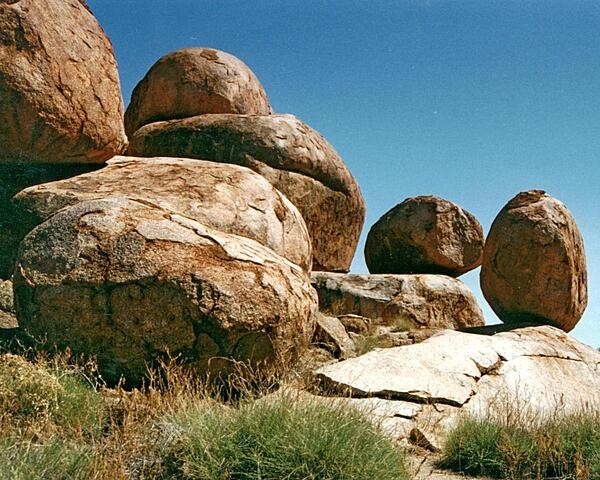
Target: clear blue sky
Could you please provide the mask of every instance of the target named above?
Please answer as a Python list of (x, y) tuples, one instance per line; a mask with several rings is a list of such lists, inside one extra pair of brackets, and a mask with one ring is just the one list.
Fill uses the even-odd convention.
[[(454, 201), (478, 217), (486, 232), (496, 214), (511, 197), (523, 190), (540, 187), (566, 204), (576, 218), (584, 237), (588, 263), (590, 299), (588, 309), (573, 334), (593, 346), (600, 346), (600, 87), (600, 2), (572, 0), (470, 0), (330, 0), (278, 1), (256, 0), (88, 0), (89, 5), (114, 43), (126, 105), (132, 89), (159, 57), (178, 48), (203, 45), (232, 53), (247, 63), (261, 80), (277, 113), (293, 113), (323, 134), (342, 156), (361, 186), (368, 207), (364, 232), (353, 265), (353, 272), (367, 273), (362, 250), (369, 227), (386, 211), (409, 196), (432, 194)], [(479, 293), (478, 270), (462, 277), (476, 292), (490, 324), (498, 321)]]

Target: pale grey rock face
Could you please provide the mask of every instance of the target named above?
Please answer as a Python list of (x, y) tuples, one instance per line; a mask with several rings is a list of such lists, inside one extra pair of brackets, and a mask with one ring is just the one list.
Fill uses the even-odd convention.
[(127, 143), (123, 122), (123, 104), (115, 58), (110, 42), (89, 9), (80, 0), (21, 0), (16, 2), (0, 2), (0, 163), (101, 163), (114, 155), (122, 152)]
[(354, 398), (373, 397), (398, 402), (398, 408), (405, 408), (406, 402), (417, 406), (420, 410), (412, 415), (396, 418), (382, 413), (387, 426), (401, 436), (415, 426), (426, 427), (427, 435), (441, 443), (444, 434), (463, 412), (478, 416), (506, 415), (507, 410), (540, 419), (551, 416), (576, 412), (600, 403), (600, 352), (565, 334), (562, 330), (549, 326), (518, 328), (493, 334), (476, 334), (446, 330), (418, 344), (386, 349), (379, 349), (359, 357), (321, 367), (316, 372), (316, 384), (324, 393), (349, 395)]
[(486, 242), (480, 280), (483, 294), (499, 318), (506, 323), (534, 321), (553, 325), (568, 332), (574, 328), (586, 309), (588, 297), (587, 286), (587, 271), (583, 239), (572, 215), (564, 204), (539, 190), (518, 193), (500, 212), (493, 223)]
[(144, 126), (132, 136), (128, 154), (142, 156), (183, 156), (246, 166), (259, 173), (291, 200), (301, 213), (307, 225), (313, 245), (313, 270), (348, 271), (358, 242), (365, 216), (365, 204), (358, 185), (350, 172), (335, 150), (321, 135), (292, 115), (216, 115), (205, 115), (165, 122), (158, 122)]
[(290, 201), (261, 176), (247, 168), (198, 160), (175, 158), (154, 158), (114, 157), (103, 169), (55, 182), (33, 186), (22, 191), (15, 196), (14, 202), (31, 217), (30, 223), (39, 223), (63, 208), (83, 201), (111, 196), (121, 196), (159, 207), (168, 211), (199, 222), (217, 230), (247, 237), (255, 240), (308, 271), (311, 264), (311, 243), (302, 217)]
[(110, 382), (116, 382), (122, 374), (131, 385), (139, 384), (146, 373), (146, 366), (167, 355), (180, 355), (201, 375), (225, 376), (237, 371), (233, 361), (243, 362), (253, 367), (280, 369), (295, 357), (311, 339), (318, 300), (305, 271), (254, 240), (216, 230), (193, 220), (141, 201), (113, 197), (101, 200), (84, 201), (61, 211), (33, 230), (22, 242), (14, 280), (19, 325), (30, 333), (78, 353), (97, 356), (101, 375)]
[(473, 294), (467, 286), (459, 280), (441, 275), (368, 275), (312, 272), (312, 283), (319, 296), (320, 311), (334, 316), (357, 315), (371, 319), (373, 323), (385, 325), (395, 324), (408, 330), (418, 328), (447, 328), (456, 329), (484, 325), (483, 314)]
[(366, 262), (370, 273), (377, 274), (443, 274), (457, 277), (479, 266), (482, 258), (484, 239), (482, 227), (475, 217), (454, 203), (435, 196), (419, 196), (412, 198), (408, 198), (384, 214), (370, 229), (364, 249)]
[(134, 89), (131, 100), (125, 115), (125, 127), (128, 136), (132, 136), (143, 125), (157, 121), (183, 118), (204, 114), (227, 113), (237, 114), (270, 115), (271, 110), (267, 96), (262, 86), (252, 71), (240, 60), (232, 55), (215, 49), (197, 47), (182, 49), (169, 53), (158, 60)]

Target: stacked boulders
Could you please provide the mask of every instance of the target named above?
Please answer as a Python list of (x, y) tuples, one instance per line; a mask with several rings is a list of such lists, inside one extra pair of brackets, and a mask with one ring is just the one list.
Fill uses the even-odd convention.
[[(165, 357), (179, 357), (202, 375), (221, 376), (245, 372), (239, 365), (278, 373), (296, 358), (314, 335), (318, 296), (310, 284), (311, 267), (347, 272), (357, 243), (365, 213), (364, 200), (354, 179), (333, 148), (316, 132), (291, 115), (273, 115), (265, 91), (248, 67), (231, 55), (207, 48), (185, 49), (162, 57), (137, 86), (125, 117), (111, 45), (82, 0), (50, 1), (42, 8), (30, 0), (0, 4), (3, 42), (0, 51), (0, 104), (5, 117), (0, 123), (0, 155), (15, 181), (3, 186), (2, 197), (9, 209), (2, 209), (0, 278), (13, 280), (14, 310), (21, 331), (77, 353), (96, 356), (100, 373), (110, 383), (123, 379), (132, 386), (142, 382), (148, 366)], [(128, 157), (119, 157), (126, 145), (125, 131), (133, 138)], [(206, 141), (195, 151), (198, 135)]]
[(499, 318), (506, 323), (534, 322), (553, 325), (568, 332), (573, 329), (581, 317), (587, 305), (587, 270), (582, 236), (571, 214), (564, 205), (541, 190), (533, 190), (519, 193), (502, 209), (492, 224), (486, 243), (481, 273), (481, 286), (483, 294)]
[(126, 129), (130, 137), (129, 155), (146, 157), (165, 156), (193, 158), (245, 166), (262, 175), (297, 207), (305, 221), (313, 244), (313, 270), (345, 272), (349, 270), (364, 221), (365, 205), (357, 183), (335, 150), (320, 134), (292, 115), (272, 115), (263, 89), (248, 68), (232, 56), (212, 49), (193, 48), (176, 51), (160, 59), (135, 89), (125, 116)]
[(313, 285), (318, 292), (321, 313), (338, 318), (355, 340), (360, 341), (365, 332), (376, 337), (375, 346), (392, 346), (418, 342), (441, 329), (462, 329), (484, 325), (483, 314), (473, 294), (466, 285), (455, 277), (480, 265), (483, 251), (484, 238), (481, 225), (473, 216), (454, 203), (434, 196), (420, 196), (407, 199), (383, 215), (370, 229), (365, 246), (365, 258), (371, 275), (348, 275), (324, 272), (313, 272)]

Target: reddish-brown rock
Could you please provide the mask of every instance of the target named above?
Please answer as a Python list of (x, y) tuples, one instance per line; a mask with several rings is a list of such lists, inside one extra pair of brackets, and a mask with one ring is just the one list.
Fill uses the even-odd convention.
[(183, 156), (246, 166), (261, 174), (292, 201), (301, 213), (306, 223), (313, 245), (313, 270), (348, 271), (356, 248), (364, 220), (365, 206), (361, 192), (354, 178), (334, 149), (322, 136), (292, 115), (251, 116), (247, 115), (201, 115), (191, 118), (150, 124), (139, 129), (131, 139), (129, 154), (141, 156)]
[(568, 332), (574, 328), (587, 306), (587, 270), (582, 236), (571, 214), (564, 205), (541, 190), (533, 190), (519, 193), (502, 209), (494, 221), (486, 241), (480, 279), (483, 294), (499, 318), (506, 323), (529, 321), (551, 324)]
[(482, 227), (475, 217), (454, 203), (435, 196), (420, 196), (407, 199), (384, 214), (370, 229), (365, 246), (365, 258), (370, 273), (379, 274), (416, 274), (420, 273), (443, 274), (456, 277), (473, 269), (481, 264), (484, 240)]
[(18, 193), (13, 200), (26, 224), (39, 224), (64, 207), (88, 200), (114, 196), (119, 196), (152, 204), (174, 213), (180, 214), (217, 230), (250, 238), (268, 247), (281, 256), (309, 271), (312, 257), (310, 239), (301, 215), (286, 197), (278, 191), (263, 177), (249, 169), (235, 165), (225, 165), (212, 162), (178, 158), (139, 158), (118, 156), (107, 162), (107, 166), (99, 170), (59, 181), (33, 186)]
[(262, 86), (254, 74), (242, 61), (230, 54), (210, 48), (186, 48), (169, 53), (157, 61), (135, 88), (125, 115), (125, 127), (128, 137), (143, 125), (157, 121), (183, 118), (210, 113), (223, 113), (268, 115), (271, 111), (267, 96)]
[(203, 374), (227, 375), (235, 371), (234, 360), (258, 367), (284, 368), (310, 342), (318, 300), (305, 271), (255, 241), (239, 236), (220, 232), (188, 218), (143, 202), (114, 197), (109, 199), (86, 201), (62, 210), (29, 233), (21, 244), (14, 281), (15, 300), (19, 325), (31, 334), (45, 338), (49, 345), (68, 347), (76, 354), (96, 355), (102, 376), (113, 384), (122, 375), (133, 385), (140, 383), (147, 371), (146, 364), (169, 355), (179, 355)]
[(38, 163), (101, 163), (124, 149), (126, 142), (123, 123), (123, 104), (116, 64), (111, 44), (85, 3), (79, 0), (22, 0), (0, 2), (0, 161), (11, 163), (24, 161)]

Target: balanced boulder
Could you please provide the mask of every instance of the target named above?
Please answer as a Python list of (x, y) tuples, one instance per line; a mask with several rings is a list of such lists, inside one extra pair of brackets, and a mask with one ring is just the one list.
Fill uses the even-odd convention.
[(83, 0), (21, 0), (0, 2), (0, 162), (69, 163), (101, 163), (124, 149), (126, 142), (123, 123), (123, 104), (116, 64), (111, 44)]
[(255, 240), (308, 271), (311, 264), (311, 244), (304, 222), (300, 214), (287, 198), (274, 188), (266, 179), (249, 169), (235, 165), (226, 165), (192, 159), (115, 157), (103, 169), (55, 182), (30, 187), (17, 194), (14, 199), (22, 218), (30, 225), (41, 223), (62, 208), (85, 200), (98, 199), (109, 196), (120, 196), (158, 206), (170, 212), (185, 216), (217, 230), (246, 237)]
[(108, 199), (87, 201), (62, 210), (29, 233), (22, 243), (14, 279), (17, 314), (20, 327), (35, 337), (41, 337), (50, 345), (70, 348), (74, 353), (97, 356), (100, 374), (112, 384), (122, 376), (132, 385), (140, 384), (147, 370), (147, 365), (166, 356), (179, 356), (204, 374), (226, 375), (235, 370), (237, 361), (255, 367), (280, 368), (293, 358), (310, 339), (313, 331), (317, 300), (307, 275), (302, 269), (253, 240), (215, 230), (191, 219), (143, 202), (114, 197)]
[(186, 48), (169, 53), (156, 62), (133, 91), (131, 102), (125, 114), (125, 128), (128, 136), (132, 135), (137, 129), (146, 124), (161, 120), (175, 119), (210, 113), (258, 114), (262, 115), (271, 113), (269, 102), (262, 86), (251, 70), (239, 59), (227, 53), (209, 48)]
[(370, 228), (365, 246), (365, 258), (370, 273), (381, 274), (405, 274), (420, 273), (443, 274), (456, 277), (473, 269), (481, 264), (484, 241), (483, 230), (477, 219), (454, 203), (435, 196), (420, 196), (404, 200), (386, 213)]
[(492, 225), (486, 242), (480, 280), (483, 294), (499, 318), (505, 323), (530, 322), (546, 323), (568, 331), (574, 328), (587, 306), (587, 270), (582, 236), (571, 214), (564, 205), (541, 190), (533, 190), (519, 193), (501, 210)]
[(441, 275), (365, 275), (322, 272), (312, 272), (312, 283), (318, 294), (320, 311), (326, 314), (339, 317), (353, 315), (368, 318), (373, 325), (395, 325), (406, 330), (420, 328), (444, 328), (457, 329), (484, 325), (483, 314), (471, 290), (460, 280)]
[(262, 175), (291, 200), (301, 213), (306, 223), (313, 245), (313, 270), (348, 271), (358, 242), (365, 215), (365, 204), (359, 188), (354, 178), (334, 149), (322, 136), (292, 115), (201, 115), (195, 117), (165, 122), (158, 122), (142, 127), (131, 138), (128, 154), (142, 156), (183, 156), (246, 166)]

